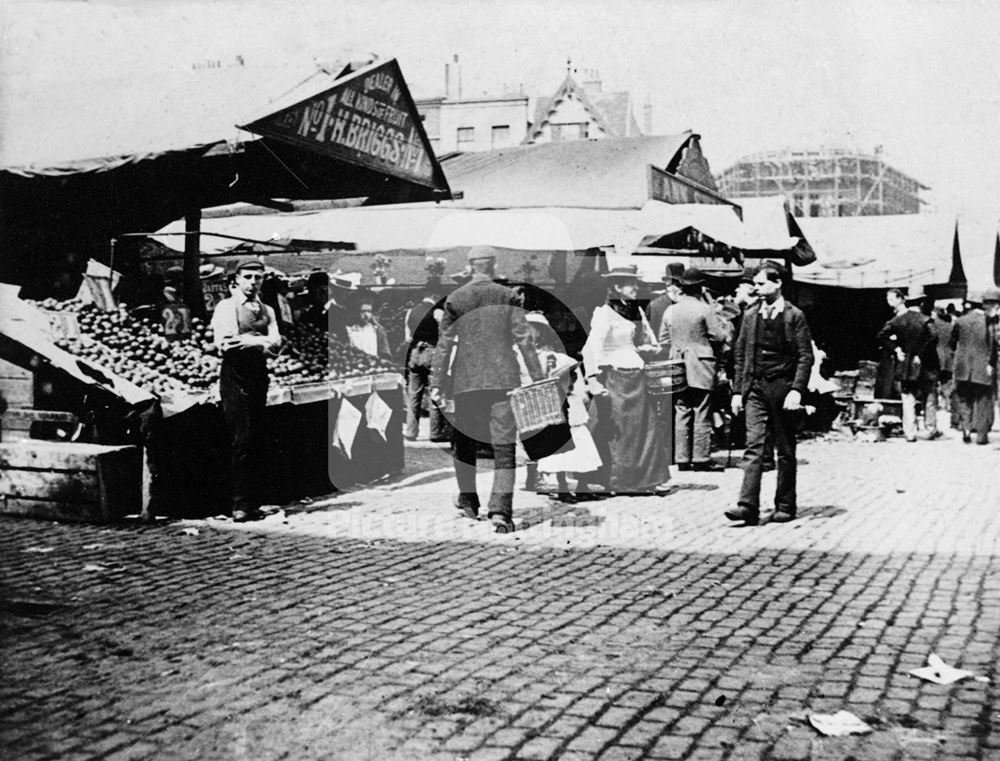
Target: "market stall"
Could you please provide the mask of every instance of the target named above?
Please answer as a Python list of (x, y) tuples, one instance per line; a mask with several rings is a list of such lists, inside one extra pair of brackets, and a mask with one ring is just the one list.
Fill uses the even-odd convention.
[[(164, 322), (130, 316), (123, 308), (104, 312), (95, 304), (76, 301), (30, 304), (16, 298), (17, 287), (6, 287), (0, 323), (0, 355), (37, 375), (58, 373), (55, 396), (42, 405), (85, 421), (99, 408), (105, 413), (80, 439), (107, 445), (131, 444), (145, 449), (149, 474), (147, 497), (153, 512), (172, 515), (216, 513), (226, 505), (228, 461), (228, 441), (216, 390), (220, 362), (208, 326), (193, 317), (189, 334), (166, 335)], [(269, 498), (280, 500), (327, 492), (402, 469), (402, 377), (394, 365), (332, 341), (321, 332), (302, 325), (288, 338), (287, 349), (271, 362), (265, 452)], [(131, 430), (121, 422), (140, 407), (148, 413), (149, 425)], [(129, 504), (130, 512), (139, 512), (142, 504)]]

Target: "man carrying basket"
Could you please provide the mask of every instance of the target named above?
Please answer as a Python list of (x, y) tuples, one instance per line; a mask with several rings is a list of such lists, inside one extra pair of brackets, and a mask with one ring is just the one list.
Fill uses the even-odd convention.
[(512, 506), (515, 471), (516, 426), (507, 393), (519, 386), (519, 368), (513, 345), (518, 346), (531, 378), (536, 381), (544, 377), (520, 300), (515, 291), (494, 281), (495, 251), (478, 245), (470, 250), (467, 257), (471, 271), (471, 280), (450, 294), (445, 302), (440, 327), (440, 339), (435, 352), (430, 392), (432, 403), (443, 405), (443, 384), (450, 382), (449, 396), (454, 399), (454, 461), (459, 493), (454, 505), (465, 517), (477, 519), (480, 506), (476, 485), (476, 456), (480, 443), (489, 443), (494, 453), (494, 478), (487, 511), (497, 533), (513, 533)]

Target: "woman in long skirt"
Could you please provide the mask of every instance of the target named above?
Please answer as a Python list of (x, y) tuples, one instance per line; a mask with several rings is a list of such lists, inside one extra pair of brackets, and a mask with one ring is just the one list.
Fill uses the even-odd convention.
[(653, 398), (647, 394), (642, 353), (654, 353), (658, 347), (656, 338), (637, 300), (639, 278), (636, 266), (614, 268), (603, 276), (608, 282), (608, 301), (594, 310), (588, 338), (583, 350), (584, 366), (591, 392), (595, 398), (597, 415), (593, 417), (592, 431), (604, 465), (600, 474), (585, 480), (601, 484), (613, 493), (663, 493), (669, 478), (671, 427), (669, 421), (659, 416)]

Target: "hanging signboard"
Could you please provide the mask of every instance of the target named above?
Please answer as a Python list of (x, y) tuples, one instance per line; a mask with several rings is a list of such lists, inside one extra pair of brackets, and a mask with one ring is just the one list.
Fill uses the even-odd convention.
[(705, 204), (728, 205), (732, 206), (738, 210), (738, 215), (742, 218), (741, 210), (738, 204), (733, 203), (722, 196), (685, 178), (658, 168), (652, 165), (648, 165), (649, 199), (675, 204)]
[(415, 183), (448, 192), (447, 183), (431, 148), (417, 111), (395, 60), (389, 60), (346, 75), (327, 91), (239, 128), (291, 144)]

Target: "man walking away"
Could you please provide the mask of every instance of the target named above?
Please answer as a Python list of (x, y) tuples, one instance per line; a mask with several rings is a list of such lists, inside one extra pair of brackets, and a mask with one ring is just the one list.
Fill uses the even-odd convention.
[(974, 307), (954, 321), (949, 344), (954, 351), (953, 370), (963, 441), (967, 443), (971, 442), (971, 431), (976, 431), (976, 444), (983, 445), (988, 444), (988, 433), (993, 424), (997, 355), (997, 317), (1000, 312), (1000, 289), (993, 287), (983, 292), (981, 309), (970, 297)]
[(432, 403), (443, 404), (441, 390), (446, 374), (450, 379), (455, 406), (454, 419), (454, 461), (459, 493), (454, 505), (465, 517), (477, 519), (480, 506), (476, 485), (476, 454), (480, 443), (490, 442), (494, 456), (494, 479), (488, 506), (488, 515), (498, 533), (513, 533), (512, 505), (515, 470), (516, 427), (507, 392), (519, 386), (519, 367), (514, 351), (515, 344), (519, 347), (529, 374), (536, 382), (544, 377), (518, 294), (512, 289), (495, 282), (495, 253), (491, 248), (478, 246), (469, 250), (468, 259), (472, 274), (470, 282), (454, 291), (445, 301), (440, 329), (440, 338), (435, 353), (430, 394)]
[(786, 273), (780, 265), (766, 261), (753, 276), (754, 289), (761, 300), (747, 310), (735, 348), (735, 391), (732, 401), (733, 414), (746, 409), (747, 447), (743, 460), (744, 477), (736, 509), (725, 513), (727, 518), (750, 525), (758, 525), (763, 450), (768, 427), (773, 429), (777, 454), (777, 484), (773, 522), (786, 522), (794, 519), (797, 511), (796, 488), (797, 465), (796, 454), (797, 425), (813, 362), (811, 335), (803, 313), (781, 296), (781, 286)]
[(890, 353), (894, 361), (893, 376), (899, 387), (903, 411), (902, 419), (905, 438), (909, 443), (917, 440), (916, 402), (918, 393), (925, 389), (929, 379), (927, 370), (933, 370), (936, 377), (937, 357), (934, 347), (935, 340), (929, 318), (908, 309), (904, 296), (899, 289), (889, 289), (885, 300), (894, 311), (894, 315), (880, 330), (877, 337), (878, 343)]
[[(428, 288), (423, 300), (408, 311), (405, 320), (407, 347), (406, 359), (407, 379), (407, 403), (404, 435), (407, 440), (416, 440), (419, 432), (419, 423), (425, 395), (429, 390), (434, 355), (439, 337), (439, 321), (443, 313), (438, 304), (440, 297), (440, 289)], [(449, 440), (448, 425), (440, 409), (434, 404), (429, 404), (430, 425), (429, 440), (437, 442)]]

